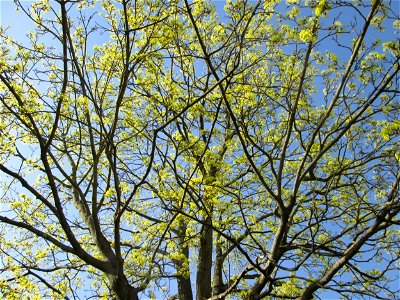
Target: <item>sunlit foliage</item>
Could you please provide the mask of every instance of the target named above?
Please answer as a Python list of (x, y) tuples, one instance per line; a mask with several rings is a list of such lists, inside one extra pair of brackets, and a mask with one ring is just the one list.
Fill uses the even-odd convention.
[(0, 170), (1, 174), (0, 249), (0, 298), (8, 299), (87, 299), (230, 299), (306, 299), (330, 297), (394, 299), (399, 291), (399, 174), (400, 152), (399, 62), (400, 56), (398, 1), (225, 1), (132, 0), (104, 1), (41, 0), (34, 2), (15, 1), (18, 17), (35, 25), (23, 40), (12, 35), (12, 28), (0, 27)]

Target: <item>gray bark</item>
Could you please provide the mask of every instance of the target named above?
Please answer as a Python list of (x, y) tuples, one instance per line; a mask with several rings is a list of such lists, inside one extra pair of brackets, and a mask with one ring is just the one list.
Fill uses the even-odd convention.
[(112, 275), (108, 275), (108, 279), (110, 283), (110, 287), (113, 294), (113, 298), (119, 300), (139, 300), (138, 293), (137, 289), (133, 288), (129, 283), (127, 279), (124, 275), (120, 276)]
[(222, 273), (223, 269), (223, 265), (225, 257), (222, 252), (222, 248), (220, 243), (217, 240), (216, 245), (216, 256), (214, 268), (213, 280), (212, 289), (213, 295), (217, 295), (222, 293), (226, 290), (226, 286), (224, 283)]
[[(184, 268), (187, 268), (182, 260), (178, 260), (175, 262), (178, 275), (177, 277), (178, 287), (178, 300), (193, 300), (193, 295), (191, 283), (190, 274), (187, 276), (182, 275), (182, 273), (188, 273), (190, 272)], [(186, 242), (186, 223), (181, 223), (179, 229), (179, 233), (178, 231), (180, 245), (182, 245), (181, 251), (188, 263), (189, 257), (189, 248)]]
[(213, 242), (213, 235), (211, 227), (208, 225), (211, 225), (211, 218), (208, 216), (202, 228), (200, 239), (200, 244), (198, 262), (197, 268), (196, 287), (196, 300), (203, 300), (211, 297), (212, 293), (211, 284), (212, 256)]

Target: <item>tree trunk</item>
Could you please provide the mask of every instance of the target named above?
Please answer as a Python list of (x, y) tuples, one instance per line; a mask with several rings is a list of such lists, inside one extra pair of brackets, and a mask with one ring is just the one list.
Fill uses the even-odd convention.
[[(224, 259), (225, 257), (223, 256), (221, 244), (218, 240), (218, 238), (217, 237), (216, 248), (216, 255), (214, 268), (213, 283), (212, 289), (213, 295), (217, 295), (223, 293), (226, 289), (226, 287), (224, 283), (222, 275)], [(221, 300), (222, 300), (226, 298), (222, 298)]]
[(193, 295), (190, 276), (189, 263), (189, 248), (187, 244), (186, 237), (186, 224), (182, 222), (179, 226), (179, 233), (178, 231), (180, 245), (182, 245), (181, 251), (184, 256), (184, 260), (177, 260), (175, 264), (176, 264), (177, 273), (178, 273), (177, 279), (178, 285), (178, 300), (193, 300)]
[(181, 300), (191, 300), (193, 299), (193, 295), (190, 278), (188, 278), (183, 276), (179, 276), (177, 277), (178, 285), (178, 299)]
[(211, 284), (212, 256), (213, 242), (213, 233), (211, 227), (211, 218), (208, 216), (202, 228), (200, 239), (200, 246), (199, 251), (197, 268), (196, 289), (196, 300), (203, 300), (211, 297), (212, 293)]
[(138, 293), (137, 289), (133, 288), (128, 282), (126, 277), (124, 275), (120, 276), (109, 275), (108, 277), (110, 284), (111, 291), (113, 294), (113, 299), (122, 300), (139, 300)]

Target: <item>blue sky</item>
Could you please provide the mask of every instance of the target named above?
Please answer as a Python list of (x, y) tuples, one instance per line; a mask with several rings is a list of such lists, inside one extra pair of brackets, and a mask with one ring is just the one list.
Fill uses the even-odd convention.
[[(9, 32), (11, 36), (18, 40), (23, 40), (27, 32), (32, 29), (32, 23), (28, 22), (25, 22), (26, 18), (23, 18), (24, 22), (21, 21), (21, 13), (18, 14), (15, 10), (15, 4), (10, 0), (0, 0), (0, 25), (5, 27), (10, 26)], [(384, 40), (393, 38), (395, 35), (394, 31), (388, 29), (386, 32), (382, 33), (376, 31), (371, 37), (378, 36), (384, 41)], [(223, 7), (226, 1), (214, 1), (218, 12), (222, 15), (223, 13)], [(328, 296), (324, 299), (335, 299), (334, 296)], [(389, 23), (387, 24), (388, 28), (391, 28)], [(34, 1), (23, 1), (27, 3)], [(399, 6), (399, 0), (396, 5)]]
[[(32, 24), (26, 21), (26, 17), (22, 23), (21, 20), (21, 14), (16, 12), (15, 8), (15, 4), (13, 0), (0, 0), (0, 25), (5, 27), (9, 25), (14, 35), (19, 38), (24, 36), (28, 30), (32, 29)], [(32, 3), (33, 1), (26, 0), (22, 2), (28, 3)]]

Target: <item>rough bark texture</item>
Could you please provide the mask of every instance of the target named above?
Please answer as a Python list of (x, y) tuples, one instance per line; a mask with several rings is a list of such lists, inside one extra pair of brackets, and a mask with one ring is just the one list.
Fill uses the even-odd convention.
[(109, 275), (108, 277), (110, 284), (111, 289), (114, 295), (114, 299), (121, 300), (139, 300), (138, 293), (137, 289), (133, 288), (128, 282), (126, 277), (124, 276), (119, 276)]
[[(193, 300), (193, 295), (189, 270), (187, 270), (188, 266), (184, 261), (179, 260), (175, 263), (178, 274), (177, 278), (178, 286), (178, 300)], [(185, 239), (186, 235), (186, 224), (182, 223), (179, 228), (179, 241), (182, 246), (182, 253), (185, 257), (186, 263), (188, 263), (189, 255), (189, 249)], [(186, 273), (188, 273), (187, 275), (186, 277)]]
[(213, 236), (211, 227), (208, 225), (211, 225), (211, 220), (208, 216), (205, 223), (202, 227), (200, 242), (199, 255), (198, 259), (196, 283), (196, 300), (203, 300), (211, 297), (212, 293), (211, 284), (212, 256), (213, 243), (212, 236)]
[(181, 300), (191, 300), (193, 299), (193, 295), (192, 290), (190, 278), (187, 278), (183, 276), (179, 276), (177, 277), (178, 285), (178, 299)]
[[(222, 253), (222, 250), (221, 245), (218, 241), (216, 244), (216, 257), (215, 261), (213, 278), (212, 289), (213, 295), (217, 295), (222, 293), (225, 291), (226, 287), (224, 283), (222, 274), (223, 268), (224, 257)], [(221, 299), (225, 299), (223, 296)]]

